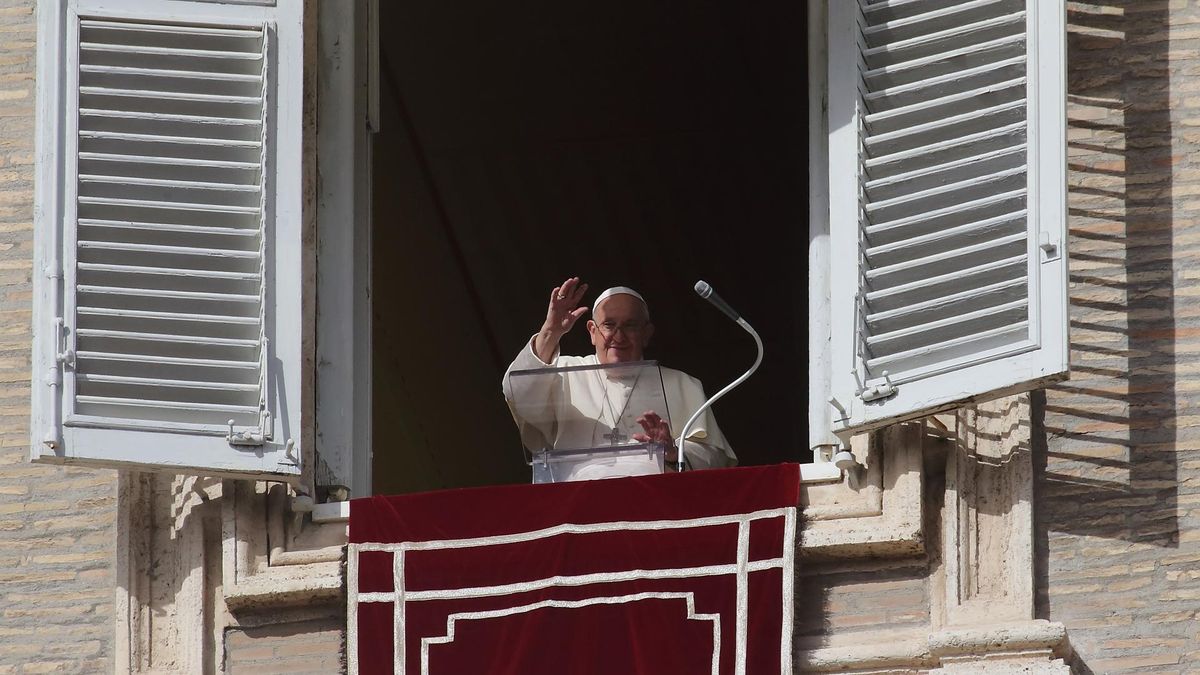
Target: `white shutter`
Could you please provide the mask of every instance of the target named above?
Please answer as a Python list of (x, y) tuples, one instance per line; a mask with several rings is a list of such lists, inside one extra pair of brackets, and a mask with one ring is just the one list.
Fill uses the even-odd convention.
[(962, 402), (1032, 388), (1066, 375), (1068, 354), (1066, 337), (1064, 7), (1061, 0), (829, 0), (830, 216), (833, 300), (831, 404), (837, 431), (871, 428)]
[(39, 281), (35, 343), (42, 390), (34, 399), (34, 459), (148, 465), (211, 471), (295, 474), (299, 469), (300, 331), (300, 214), (301, 2), (278, 7), (224, 6), (206, 2), (89, 2), (47, 3), (39, 40), (58, 42), (60, 58), (46, 57), (39, 63), (39, 176), (38, 259), (46, 273)]

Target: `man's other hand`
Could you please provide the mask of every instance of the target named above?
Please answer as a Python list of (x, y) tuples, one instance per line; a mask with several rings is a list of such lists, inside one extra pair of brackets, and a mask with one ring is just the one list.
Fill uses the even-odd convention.
[(677, 452), (669, 423), (653, 411), (648, 411), (637, 418), (636, 422), (641, 425), (645, 433), (636, 433), (631, 437), (636, 441), (644, 443), (654, 443), (662, 445), (667, 451), (667, 460), (673, 462), (677, 461)]

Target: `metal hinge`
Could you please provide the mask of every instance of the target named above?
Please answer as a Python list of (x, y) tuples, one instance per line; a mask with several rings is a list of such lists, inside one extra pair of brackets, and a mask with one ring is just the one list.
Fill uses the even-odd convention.
[[(856, 393), (863, 402), (869, 402), (886, 398), (891, 396), (897, 393), (898, 389), (890, 380), (888, 371), (883, 371), (881, 374), (885, 382), (866, 387), (860, 385), (859, 389)], [(857, 380), (857, 371), (855, 374)]]
[(1043, 262), (1048, 262), (1056, 260), (1060, 258), (1061, 254), (1059, 243), (1056, 238), (1052, 237), (1050, 233), (1042, 231), (1039, 237), (1039, 247), (1044, 255)]
[(76, 362), (76, 358), (74, 350), (70, 349), (68, 337), (70, 330), (65, 324), (65, 320), (61, 317), (55, 319), (56, 340), (55, 349), (55, 360), (65, 368), (74, 369)]
[(263, 406), (260, 410), (260, 426), (257, 428), (234, 432), (235, 420), (228, 420), (229, 431), (226, 437), (228, 444), (236, 446), (260, 446), (271, 440), (273, 427), (271, 413)]

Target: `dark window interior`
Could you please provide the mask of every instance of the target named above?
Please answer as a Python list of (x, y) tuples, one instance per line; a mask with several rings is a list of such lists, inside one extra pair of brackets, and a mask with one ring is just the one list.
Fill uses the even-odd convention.
[[(805, 460), (807, 168), (806, 35), (804, 3), (719, 0), (495, 3), (390, 0), (381, 4), (381, 132), (376, 136), (373, 155), (374, 487), (376, 494), (528, 481), (516, 431), (499, 390), (503, 370), (541, 324), (550, 288), (577, 274), (591, 284), (588, 302), (603, 288), (624, 283), (648, 297), (657, 333), (646, 355), (702, 378), (710, 395), (744, 371), (755, 356), (751, 337), (690, 291), (698, 277), (707, 280), (758, 329), (767, 347), (763, 366), (753, 378), (716, 405), (717, 418), (743, 464)], [(566, 353), (591, 352), (582, 323), (563, 341)]]

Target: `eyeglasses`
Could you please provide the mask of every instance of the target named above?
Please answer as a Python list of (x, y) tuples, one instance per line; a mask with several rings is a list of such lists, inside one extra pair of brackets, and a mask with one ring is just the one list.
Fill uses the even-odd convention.
[(596, 325), (605, 337), (610, 337), (619, 330), (628, 335), (636, 335), (641, 333), (645, 328), (648, 323), (641, 321), (629, 321), (618, 324), (612, 321), (605, 321)]

